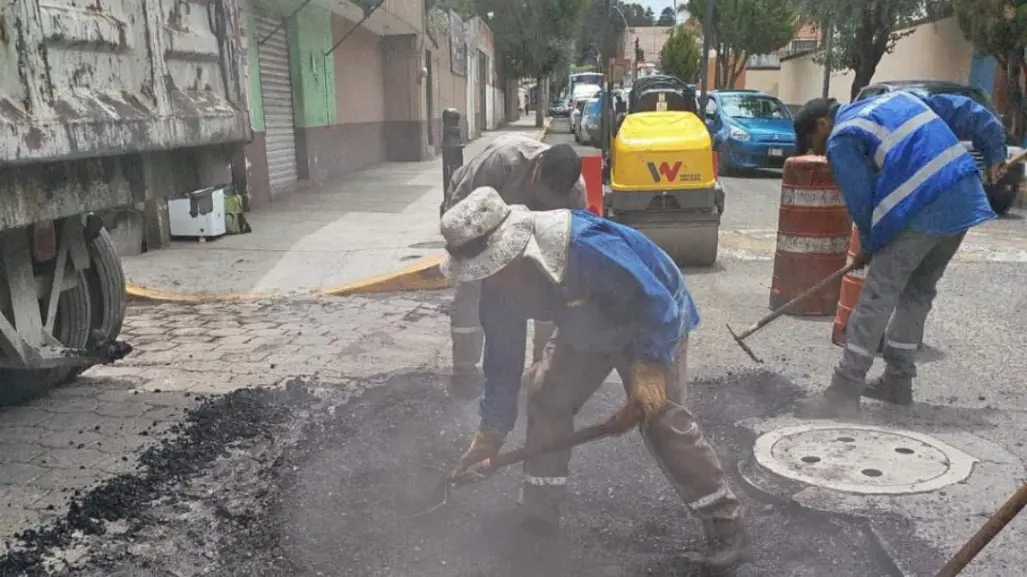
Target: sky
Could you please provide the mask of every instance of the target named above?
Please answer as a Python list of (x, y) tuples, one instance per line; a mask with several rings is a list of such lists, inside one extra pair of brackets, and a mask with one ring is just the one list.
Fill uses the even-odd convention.
[[(663, 9), (667, 7), (673, 7), (675, 1), (671, 0), (634, 0), (633, 1), (646, 6), (652, 8), (653, 12), (658, 16)], [(677, 4), (680, 6), (686, 3), (685, 0), (678, 0)], [(626, 0), (624, 1), (631, 2), (632, 0)]]

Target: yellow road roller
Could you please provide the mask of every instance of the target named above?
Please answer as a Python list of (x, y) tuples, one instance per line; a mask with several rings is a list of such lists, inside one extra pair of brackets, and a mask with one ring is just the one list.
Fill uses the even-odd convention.
[(660, 246), (681, 266), (710, 266), (716, 262), (720, 221), (724, 208), (724, 192), (718, 178), (710, 134), (697, 112), (696, 91), (674, 76), (658, 75), (639, 79), (632, 87), (626, 100), (615, 103), (617, 111), (608, 161), (609, 187), (604, 197), (606, 217), (639, 230)]

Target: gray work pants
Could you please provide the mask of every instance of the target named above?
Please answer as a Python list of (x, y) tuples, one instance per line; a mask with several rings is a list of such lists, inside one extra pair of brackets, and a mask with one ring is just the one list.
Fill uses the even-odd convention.
[(923, 337), (924, 326), (936, 295), (936, 286), (962, 242), (965, 232), (949, 236), (932, 235), (908, 229), (873, 255), (858, 302), (850, 316), (846, 331), (846, 344), (842, 359), (836, 367), (833, 385), (854, 393), (861, 389), (881, 342), (885, 338), (883, 352), (889, 376), (911, 378), (916, 376), (915, 356)]
[[(484, 341), (484, 336), (479, 317), (479, 304), (481, 292), (481, 282), (457, 284), (456, 291), (450, 313), (452, 345), (452, 359), (453, 373), (455, 377), (474, 375), (478, 372), (477, 365), (481, 360)], [(555, 325), (549, 322), (534, 321), (533, 354), (533, 363), (540, 361), (546, 343), (554, 333)]]
[[(687, 340), (679, 346), (676, 364), (667, 368), (665, 375), (669, 403), (666, 411), (642, 430), (645, 444), (678, 494), (690, 509), (705, 522), (716, 520), (740, 520), (741, 505), (728, 485), (724, 471), (715, 451), (686, 407)], [(539, 369), (539, 388), (532, 393), (528, 406), (527, 447), (538, 446), (574, 432), (574, 416), (602, 384), (611, 371), (617, 369), (627, 389), (630, 385), (630, 367), (608, 355), (577, 351), (556, 337), (547, 344)], [(565, 495), (571, 451), (566, 450), (530, 459), (525, 462), (522, 501), (529, 515), (552, 522), (559, 521), (559, 504)]]

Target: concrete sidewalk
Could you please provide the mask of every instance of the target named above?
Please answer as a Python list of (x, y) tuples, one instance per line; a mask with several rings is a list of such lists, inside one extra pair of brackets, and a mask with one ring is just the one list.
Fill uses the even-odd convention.
[[(333, 292), (372, 279), (387, 280), (389, 274), (440, 252), (442, 244), (438, 231), (438, 208), (443, 196), (441, 156), (431, 161), (415, 163), (389, 163), (354, 173), (320, 187), (292, 194), (279, 202), (247, 214), (253, 233), (226, 236), (203, 243), (192, 240), (176, 241), (168, 248), (122, 259), (131, 295), (162, 300), (191, 300), (197, 298), (235, 298), (317, 292)], [(539, 137), (533, 114), (467, 144), (464, 151), (465, 161), (473, 157), (498, 135), (513, 132)]]

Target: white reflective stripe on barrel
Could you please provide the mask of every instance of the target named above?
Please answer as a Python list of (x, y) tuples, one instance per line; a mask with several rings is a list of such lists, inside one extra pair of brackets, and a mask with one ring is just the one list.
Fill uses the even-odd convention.
[(845, 206), (844, 199), (838, 189), (818, 189), (798, 188), (786, 186), (782, 186), (781, 191), (781, 206), (788, 206), (831, 207)]
[[(846, 276), (858, 279), (862, 281), (865, 277), (866, 267), (862, 268), (864, 269), (859, 269), (850, 271)], [(852, 263), (854, 259), (851, 254), (847, 256), (847, 265)]]
[(837, 254), (846, 252), (849, 245), (849, 236), (839, 237), (819, 237), (795, 236), (778, 233), (776, 249), (778, 252), (797, 253)]

